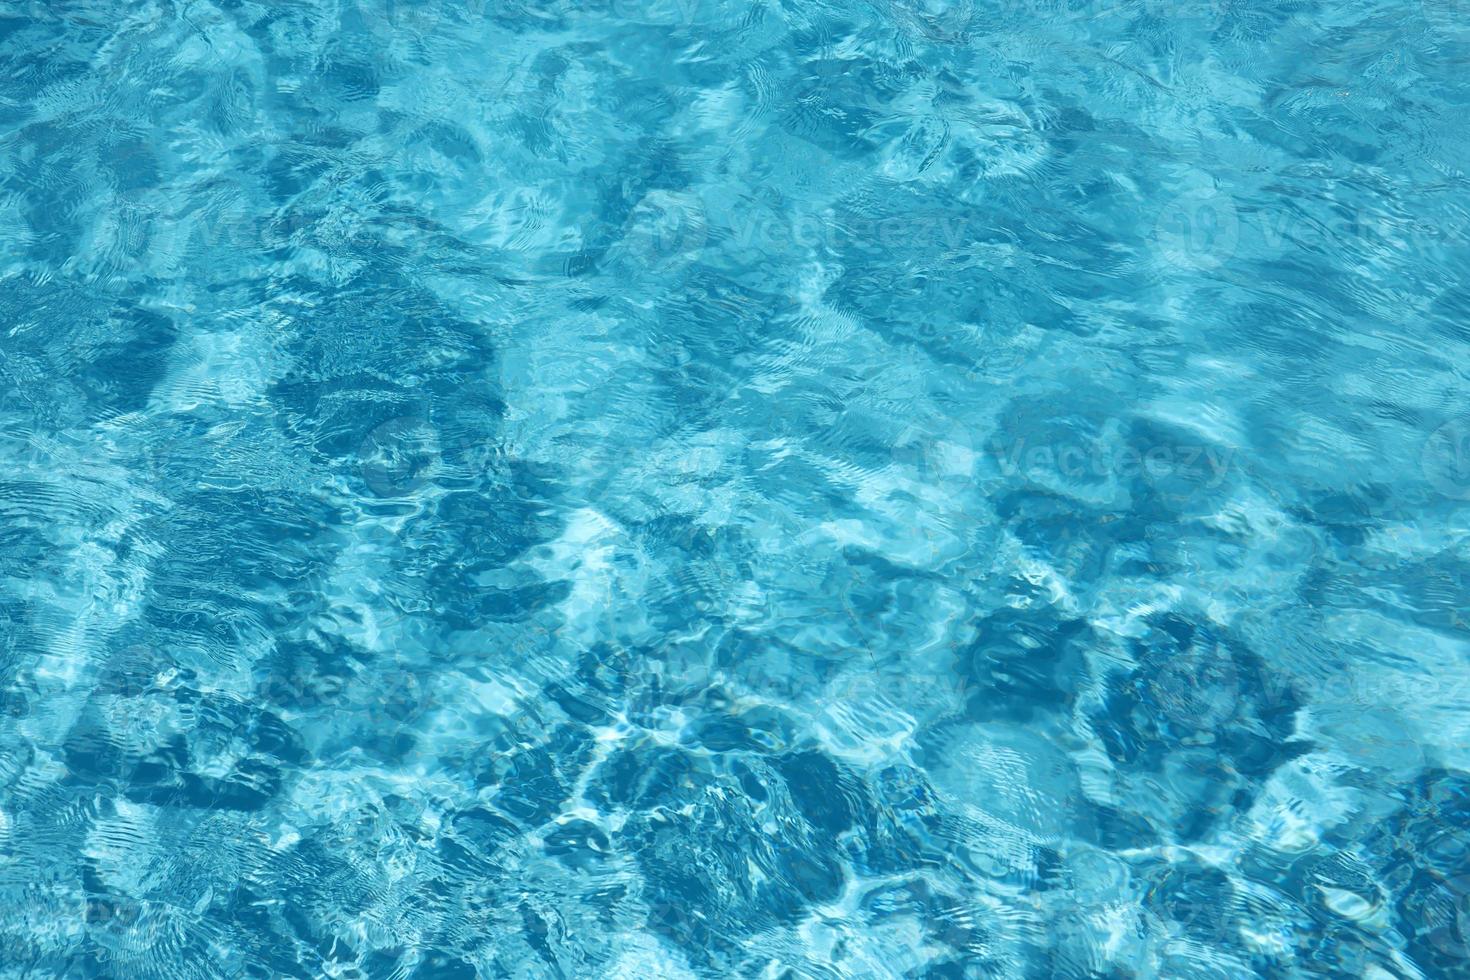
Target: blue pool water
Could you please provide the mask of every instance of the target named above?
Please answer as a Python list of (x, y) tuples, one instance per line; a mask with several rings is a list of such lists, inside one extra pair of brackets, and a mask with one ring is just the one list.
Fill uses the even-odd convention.
[(1438, 977), (1470, 975), (1470, 184), (1470, 8), (1455, 0), (424, 0), (3, 0), (0, 24), (0, 975), (7, 977), (671, 978)]

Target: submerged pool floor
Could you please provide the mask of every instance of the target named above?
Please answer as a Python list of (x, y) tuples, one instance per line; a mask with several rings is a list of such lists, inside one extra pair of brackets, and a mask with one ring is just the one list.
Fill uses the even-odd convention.
[(1470, 975), (1470, 192), (1470, 11), (1448, 0), (1005, 0), (539, 0), (11, 1), (0, 6), (0, 977), (144, 978), (1414, 978)]

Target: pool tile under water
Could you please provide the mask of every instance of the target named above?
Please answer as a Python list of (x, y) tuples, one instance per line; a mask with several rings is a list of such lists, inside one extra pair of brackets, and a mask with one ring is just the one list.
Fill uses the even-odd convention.
[(334, 0), (129, 5), (21, 0), (0, 12), (0, 847), (0, 975), (22, 977), (1430, 977), (1470, 975), (1470, 764), (1467, 755), (1467, 196), (1463, 115), (1470, 18), (1456, 3), (958, 2)]

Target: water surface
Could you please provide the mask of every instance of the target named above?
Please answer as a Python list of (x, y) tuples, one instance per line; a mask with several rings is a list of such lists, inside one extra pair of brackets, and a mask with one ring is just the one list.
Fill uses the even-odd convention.
[(1449, 0), (1198, 2), (1194, 0), (780, 0), (142, 2), (9, 0), (0, 7), (0, 940), (0, 974), (17, 977), (1019, 977), (1438, 977), (1470, 974), (1470, 756), (1466, 580), (1470, 456), (1467, 129), (1470, 14)]

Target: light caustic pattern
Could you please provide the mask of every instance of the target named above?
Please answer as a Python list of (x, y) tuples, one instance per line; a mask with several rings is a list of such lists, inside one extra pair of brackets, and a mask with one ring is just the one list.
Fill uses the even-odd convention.
[(1454, 0), (1304, 3), (1203, 0), (531, 0), (289, 0), (277, 3), (6, 0), (0, 7), (0, 976), (20, 977), (1432, 977), (1470, 974), (1470, 695), (1466, 665), (1470, 451), (1467, 139), (1470, 15)]

